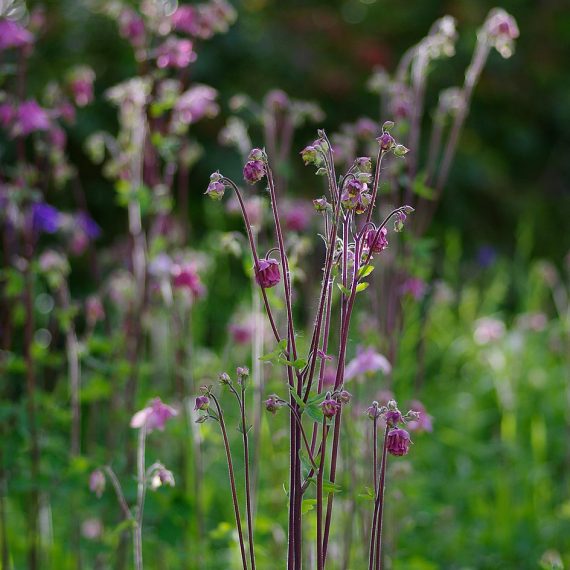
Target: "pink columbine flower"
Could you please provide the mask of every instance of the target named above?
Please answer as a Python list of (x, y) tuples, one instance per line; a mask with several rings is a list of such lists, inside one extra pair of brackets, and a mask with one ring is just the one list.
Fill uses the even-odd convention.
[(166, 423), (170, 418), (175, 417), (178, 413), (175, 409), (163, 403), (160, 398), (155, 398), (150, 402), (148, 406), (135, 413), (131, 420), (130, 425), (132, 428), (139, 429), (145, 426), (147, 433), (149, 433), (157, 429), (163, 431)]
[(250, 319), (240, 322), (233, 322), (228, 326), (228, 330), (234, 343), (240, 345), (245, 345), (251, 342), (254, 331), (254, 319)]
[(367, 247), (374, 253), (379, 253), (388, 247), (387, 232), (387, 228), (383, 226), (379, 232), (375, 229), (371, 229), (366, 232), (365, 238)]
[(275, 395), (271, 395), (264, 403), (266, 410), (274, 415), (282, 406), (286, 405), (279, 397)]
[(385, 416), (385, 420), (388, 425), (392, 427), (396, 427), (399, 423), (403, 423), (404, 419), (400, 411), (396, 408), (397, 409), (390, 409), (386, 412)]
[(265, 175), (265, 163), (261, 160), (248, 160), (245, 165), (243, 169), (243, 177), (249, 184), (253, 184), (261, 180)]
[(320, 404), (322, 410), (325, 417), (329, 419), (333, 418), (337, 414), (341, 407), (341, 404), (329, 396)]
[(180, 5), (173, 14), (171, 20), (173, 27), (176, 31), (182, 32), (192, 36), (198, 35), (199, 29), (199, 16), (195, 8), (189, 5)]
[(392, 367), (386, 357), (378, 353), (372, 348), (363, 349), (359, 347), (356, 357), (347, 364), (344, 377), (345, 381), (351, 380), (356, 377), (380, 371), (384, 374), (390, 374)]
[(388, 433), (386, 437), (386, 446), (389, 453), (396, 456), (405, 456), (409, 451), (409, 447), (411, 443), (410, 435), (406, 430), (399, 428), (393, 428)]
[(6, 50), (12, 48), (22, 48), (32, 45), (34, 38), (33, 34), (27, 30), (18, 23), (7, 19), (0, 19), (0, 51)]
[(281, 276), (280, 278), (279, 262), (270, 258), (265, 259), (259, 259), (259, 260), (255, 268), (255, 277), (257, 284), (264, 288), (270, 288), (275, 286), (280, 282)]
[(172, 267), (173, 285), (175, 288), (182, 289), (186, 289), (190, 291), (194, 297), (199, 298), (205, 294), (205, 288), (198, 274), (194, 265), (190, 264), (180, 265), (175, 263)]
[(417, 400), (411, 401), (410, 410), (419, 413), (419, 418), (414, 420), (408, 421), (407, 425), (410, 431), (425, 432), (433, 432), (432, 417), (427, 413), (423, 404)]
[(16, 112), (16, 118), (14, 126), (14, 134), (24, 136), (37, 131), (45, 131), (50, 129), (50, 121), (47, 111), (41, 107), (35, 100), (29, 100), (20, 104)]
[(174, 37), (170, 37), (157, 49), (157, 64), (159, 68), (184, 68), (196, 60), (197, 56), (193, 49), (193, 44), (191, 40), (185, 39), (179, 39)]

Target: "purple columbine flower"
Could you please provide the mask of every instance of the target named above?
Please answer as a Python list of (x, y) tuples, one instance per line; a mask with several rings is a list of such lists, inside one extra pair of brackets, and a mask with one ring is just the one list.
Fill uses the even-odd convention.
[(385, 419), (387, 424), (392, 427), (396, 427), (399, 423), (403, 423), (404, 419), (401, 413), (398, 409), (389, 409), (385, 415)]
[(377, 138), (377, 141), (383, 151), (388, 151), (392, 149), (395, 145), (395, 141), (392, 135), (388, 132), (383, 132), (380, 137)]
[(345, 390), (343, 390), (338, 394), (337, 398), (338, 402), (343, 405), (349, 404), (351, 400), (352, 396), (352, 394)]
[(225, 191), (225, 187), (222, 181), (222, 177), (219, 171), (211, 174), (210, 178), (210, 182), (205, 193), (207, 195), (211, 198), (215, 200), (220, 200), (223, 198)]
[(361, 214), (365, 212), (370, 204), (371, 197), (367, 190), (368, 190), (368, 185), (356, 179), (351, 179), (344, 185), (341, 197), (341, 202), (344, 207), (350, 210), (355, 210), (356, 214)]
[(179, 39), (174, 37), (170, 37), (158, 48), (156, 61), (159, 68), (184, 68), (196, 60), (197, 56), (193, 49), (193, 44), (191, 40), (185, 39)]
[(205, 411), (209, 409), (210, 404), (210, 400), (208, 396), (204, 395), (196, 397), (194, 410), (197, 411)]
[(408, 432), (401, 428), (393, 428), (387, 433), (386, 440), (387, 451), (391, 454), (397, 456), (403, 456), (408, 453), (411, 442), (410, 436)]
[(274, 395), (270, 395), (264, 403), (266, 410), (271, 413), (274, 414), (283, 406), (287, 404), (280, 400), (278, 396)]
[(18, 23), (7, 19), (0, 19), (0, 51), (6, 50), (12, 48), (21, 48), (29, 46), (33, 44), (34, 38), (33, 34), (27, 30)]
[(381, 413), (380, 407), (378, 402), (374, 401), (371, 406), (367, 408), (366, 412), (369, 418), (373, 420), (377, 419), (380, 417)]
[(366, 239), (366, 244), (370, 250), (374, 253), (379, 253), (388, 247), (387, 232), (387, 228), (383, 227), (379, 232), (377, 230), (373, 229), (367, 231), (365, 239)]
[(303, 149), (300, 153), (305, 165), (316, 164), (320, 161), (320, 157), (319, 152), (317, 146), (313, 145), (309, 145)]
[(162, 486), (166, 486), (175, 487), (175, 480), (172, 472), (164, 467), (165, 466), (160, 465), (151, 480), (150, 486), (152, 490), (155, 490)]
[(105, 475), (101, 469), (96, 469), (90, 474), (89, 481), (89, 487), (90, 491), (94, 493), (99, 498), (101, 497), (105, 489), (106, 481)]
[(148, 406), (135, 413), (131, 420), (130, 425), (132, 428), (139, 429), (145, 426), (148, 433), (149, 433), (157, 429), (163, 432), (166, 422), (171, 418), (179, 414), (175, 409), (163, 403), (160, 398), (155, 398), (150, 402)]
[(390, 363), (385, 356), (378, 353), (372, 348), (363, 349), (359, 347), (356, 357), (347, 364), (344, 377), (345, 381), (347, 381), (359, 376), (380, 371), (385, 374), (389, 374), (391, 372), (392, 368)]
[(320, 405), (321, 408), (325, 417), (329, 419), (333, 418), (337, 414), (341, 407), (340, 403), (328, 396)]
[(32, 207), (32, 222), (34, 231), (53, 234), (59, 230), (61, 222), (61, 213), (54, 207), (45, 203), (35, 203)]
[(263, 288), (270, 288), (276, 286), (280, 281), (281, 277), (279, 267), (279, 262), (270, 258), (259, 259), (258, 263), (255, 268), (255, 278), (257, 283)]
[(265, 164), (263, 158), (263, 152), (259, 148), (255, 148), (250, 151), (248, 158), (243, 170), (243, 174), (244, 178), (248, 183), (253, 184), (261, 180), (266, 175)]
[(14, 126), (14, 134), (24, 136), (37, 131), (45, 131), (50, 129), (50, 121), (47, 111), (41, 107), (35, 100), (29, 100), (20, 104), (16, 112), (16, 118)]

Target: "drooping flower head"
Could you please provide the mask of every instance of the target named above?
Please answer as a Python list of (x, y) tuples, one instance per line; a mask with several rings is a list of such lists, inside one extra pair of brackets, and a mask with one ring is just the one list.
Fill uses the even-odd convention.
[(204, 395), (201, 395), (196, 397), (194, 410), (197, 411), (207, 411), (209, 408), (210, 404), (210, 400), (208, 396)]
[(211, 198), (215, 200), (220, 200), (223, 198), (225, 191), (225, 187), (222, 181), (222, 175), (218, 172), (214, 172), (210, 177), (210, 182), (205, 193), (207, 195)]
[(282, 407), (286, 404), (279, 397), (275, 395), (270, 395), (264, 403), (265, 409), (270, 413), (274, 414)]
[(280, 282), (281, 276), (280, 277), (279, 263), (276, 259), (269, 258), (259, 259), (257, 264), (254, 269), (256, 282), (263, 288), (270, 288), (275, 286)]
[(329, 393), (320, 405), (324, 415), (326, 418), (330, 419), (336, 416), (341, 407), (341, 405), (336, 399), (332, 399)]
[(179, 96), (174, 107), (174, 120), (186, 125), (195, 123), (205, 117), (215, 117), (219, 110), (219, 106), (216, 102), (217, 95), (217, 91), (213, 88), (206, 85), (195, 85)]
[(387, 227), (382, 227), (379, 232), (374, 229), (367, 230), (365, 238), (367, 247), (374, 253), (379, 253), (388, 247), (387, 232)]
[(401, 428), (393, 428), (388, 431), (386, 438), (386, 446), (389, 453), (396, 456), (403, 456), (408, 453), (411, 442), (410, 436), (408, 432)]
[(145, 426), (147, 433), (149, 433), (155, 430), (163, 431), (167, 421), (179, 413), (173, 408), (163, 403), (160, 398), (155, 398), (150, 402), (148, 406), (135, 413), (131, 420), (130, 425), (132, 428), (139, 429)]
[(243, 173), (244, 178), (249, 184), (253, 184), (261, 180), (266, 175), (265, 164), (263, 157), (263, 153), (261, 149), (255, 148), (249, 153), (248, 160), (244, 166)]
[(515, 19), (503, 9), (497, 8), (490, 12), (483, 26), (483, 32), (490, 43), (504, 58), (508, 58), (514, 53), (514, 40), (519, 37), (519, 30)]

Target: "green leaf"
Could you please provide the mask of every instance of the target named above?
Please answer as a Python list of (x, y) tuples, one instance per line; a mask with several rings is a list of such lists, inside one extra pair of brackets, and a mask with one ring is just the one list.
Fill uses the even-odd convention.
[(374, 266), (369, 264), (362, 266), (359, 270), (357, 275), (358, 279), (361, 279), (366, 277), (371, 274), (374, 270)]
[(305, 411), (308, 417), (312, 420), (317, 423), (322, 424), (324, 416), (322, 409), (319, 404), (312, 404), (306, 406)]
[(362, 282), (358, 284), (356, 288), (356, 293), (363, 291), (369, 287), (369, 282)]
[(316, 499), (304, 499), (302, 502), (302, 514), (305, 514), (313, 510), (316, 504)]
[(337, 286), (340, 290), (345, 296), (350, 296), (350, 291), (340, 283), (337, 283)]
[(313, 404), (317, 405), (323, 402), (326, 397), (326, 393), (320, 393), (322, 394), (317, 394), (311, 397), (307, 400), (307, 405), (311, 405)]
[(299, 370), (304, 368), (307, 364), (307, 360), (303, 358), (299, 358), (293, 362), (293, 366), (297, 369)]
[(436, 193), (434, 189), (426, 185), (424, 182), (422, 172), (414, 181), (412, 188), (413, 192), (419, 196), (425, 199), (430, 200), (434, 200), (436, 196)]
[(300, 396), (296, 393), (295, 389), (294, 389), (290, 387), (290, 392), (294, 399), (302, 410), (305, 408), (305, 404)]

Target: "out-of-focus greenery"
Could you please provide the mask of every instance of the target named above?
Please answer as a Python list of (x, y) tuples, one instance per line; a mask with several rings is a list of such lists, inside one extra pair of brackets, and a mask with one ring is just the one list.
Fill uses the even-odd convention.
[[(452, 176), (433, 227), (435, 280), (425, 301), (406, 305), (406, 322), (391, 388), (401, 403), (418, 396), (434, 419), (434, 433), (416, 434), (410, 456), (390, 461), (386, 523), (387, 566), (396, 570), (455, 570), (560, 568), (547, 562), (559, 556), (570, 567), (570, 415), (568, 307), (552, 302), (570, 293), (562, 259), (568, 250), (569, 181), (570, 83), (565, 58), (570, 46), (570, 12), (561, 2), (510, 2), (503, 6), (517, 18), (522, 33), (512, 60), (492, 58), (477, 89)], [(251, 293), (242, 265), (249, 269), (249, 258), (230, 258), (219, 251), (220, 232), (242, 226), (202, 197), (209, 173), (222, 165), (228, 174), (240, 172), (237, 156), (216, 143), (231, 96), (242, 91), (260, 100), (269, 88), (280, 87), (293, 96), (318, 101), (326, 112), (325, 126), (332, 131), (344, 121), (377, 114), (377, 100), (364, 86), (374, 66), (393, 67), (405, 49), (424, 35), (433, 21), (447, 12), (457, 17), (461, 36), (456, 57), (435, 69), (433, 87), (459, 84), (473, 46), (475, 31), (493, 4), (477, 1), (396, 3), (387, 1), (244, 1), (238, 4), (238, 21), (228, 34), (205, 45), (193, 70), (193, 77), (219, 89), (224, 110), (218, 119), (200, 124), (195, 132), (207, 151), (193, 174), (190, 211), (192, 247), (208, 251), (207, 296), (192, 308), (193, 345), (187, 374), (194, 386), (215, 380), (217, 372), (251, 362), (249, 348), (230, 346), (225, 329), (235, 307), (247, 306)], [(38, 404), (42, 454), (41, 504), (42, 570), (75, 568), (75, 555), (69, 543), (78, 521), (103, 520), (102, 536), (80, 538), (84, 568), (127, 568), (115, 563), (122, 529), (117, 504), (109, 488), (99, 501), (87, 489), (89, 471), (108, 461), (121, 473), (129, 501), (137, 493), (123, 454), (110, 457), (103, 435), (116, 426), (116, 449), (135, 438), (125, 411), (108, 409), (112, 393), (124, 384), (129, 369), (119, 354), (123, 333), (114, 321), (91, 337), (83, 365), (84, 453), (70, 464), (68, 454), (69, 408), (66, 382), (51, 391), (52, 376), (64, 369), (62, 351), (37, 350), (35, 357), (43, 379)], [(149, 494), (143, 530), (146, 568), (236, 569), (239, 564), (225, 462), (216, 425), (200, 426), (204, 480), (196, 481), (194, 431), (180, 417), (163, 432), (149, 435), (148, 455), (170, 466), (178, 486)], [(48, 33), (34, 56), (31, 83), (39, 88), (73, 63), (88, 63), (97, 71), (97, 103), (83, 110), (70, 135), (70, 157), (81, 173), (91, 211), (104, 230), (102, 244), (109, 245), (125, 228), (125, 212), (114, 203), (114, 190), (82, 153), (84, 139), (102, 127), (115, 132), (115, 113), (102, 99), (104, 90), (136, 72), (130, 48), (118, 38), (114, 25), (75, 0), (48, 3)], [(381, 376), (354, 387), (354, 420), (347, 422), (351, 446), (344, 449), (329, 568), (343, 568), (342, 549), (349, 527), (354, 530), (349, 569), (361, 569), (367, 538), (362, 528), (370, 507), (366, 490), (366, 464), (351, 472), (349, 461), (361, 456), (369, 421), (359, 411), (388, 385)], [(256, 533), (260, 569), (284, 567), (286, 507), (283, 485), (287, 478), (287, 418), (284, 414), (263, 419)], [(0, 413), (15, 429), (1, 433), (3, 466), (10, 475), (5, 518), (13, 568), (25, 568), (26, 534), (25, 516), (30, 486), (27, 429), (23, 404), (3, 403)], [(140, 361), (140, 404), (160, 393), (165, 401), (174, 399), (176, 329), (171, 328), (171, 311), (153, 311), (148, 360)], [(505, 332), (489, 343), (474, 336), (482, 318), (495, 317), (505, 325)], [(357, 346), (378, 340), (361, 314), (351, 337), (350, 357)], [(500, 252), (488, 268), (475, 262), (477, 247), (487, 244)], [(266, 365), (267, 393), (284, 390), (280, 372)], [(92, 285), (81, 272), (72, 274), (73, 292), (80, 296)], [(544, 313), (546, 323), (528, 328), (528, 314)], [(22, 360), (13, 360), (9, 378), (22, 378)], [(237, 416), (229, 405), (228, 422), (235, 440)], [(297, 137), (299, 148), (312, 137), (310, 126)], [(236, 455), (237, 478), (243, 477), (243, 462)], [(35, 325), (48, 327), (48, 315)], [(205, 520), (196, 517), (200, 505)]]

